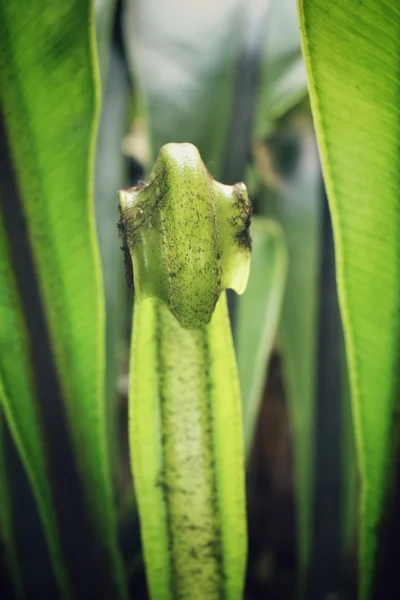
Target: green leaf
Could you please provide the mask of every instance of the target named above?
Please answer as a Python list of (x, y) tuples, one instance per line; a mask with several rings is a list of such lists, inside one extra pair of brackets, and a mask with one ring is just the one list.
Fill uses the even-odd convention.
[(301, 54), (301, 49), (297, 18), (296, 0), (281, 0), (273, 2), (263, 0), (268, 9), (265, 21), (264, 42), (262, 50), (262, 59), (258, 85), (257, 108), (252, 136), (259, 138), (265, 136), (270, 130), (276, 120), (281, 117), (306, 94), (307, 86), (304, 64)]
[(348, 377), (348, 371), (345, 359), (343, 347), (342, 356), (342, 374), (341, 378), (342, 384), (342, 433), (341, 438), (342, 460), (342, 515), (343, 519), (342, 524), (342, 551), (343, 563), (349, 573), (349, 579), (352, 578), (351, 584), (356, 580), (356, 575), (352, 570), (354, 562), (354, 554), (356, 546), (358, 517), (358, 477), (357, 460), (353, 422), (351, 400)]
[(280, 226), (273, 221), (254, 216), (251, 228), (252, 246), (252, 255), (250, 275), (246, 290), (243, 295), (238, 298), (237, 305), (235, 336), (235, 343), (243, 405), (243, 414), (246, 454), (249, 456), (261, 401), (264, 389), (269, 360), (277, 331), (281, 309), (287, 266), (286, 247)]
[(57, 588), (53, 571), (51, 567), (41, 520), (39, 516), (28, 478), (4, 417), (1, 419), (1, 465), (0, 538), (6, 552), (6, 562), (2, 561), (0, 592), (1, 598), (32, 598), (57, 597)]
[[(272, 3), (267, 0), (244, 3), (239, 0), (225, 0), (209, 5), (204, 11), (204, 3), (198, 0), (190, 3), (181, 0), (163, 5), (145, 0), (128, 0), (124, 17), (125, 41), (131, 70), (141, 89), (148, 119), (152, 151), (154, 158), (163, 144), (170, 142), (190, 142), (196, 145), (213, 175), (221, 178), (227, 153), (233, 150), (226, 144), (237, 144), (236, 126), (241, 133), (242, 119), (246, 119), (248, 111), (252, 113), (253, 103), (258, 107), (254, 127), (256, 136), (261, 137), (270, 129), (272, 121), (298, 101), (306, 93), (306, 79), (300, 49), (295, 0), (282, 0)], [(260, 64), (260, 74), (254, 89), (245, 89), (243, 80), (250, 69), (258, 69)], [(244, 114), (236, 115), (237, 102), (245, 102)], [(286, 35), (280, 35), (283, 27)]]
[(132, 73), (136, 78), (143, 93), (147, 116), (153, 159), (157, 156), (161, 146), (169, 142), (191, 142), (197, 146), (208, 167), (214, 176), (220, 176), (221, 164), (224, 154), (235, 82), (236, 65), (241, 48), (246, 8), (241, 0), (225, 0), (208, 4), (205, 11), (203, 1), (163, 3), (145, 0), (135, 1), (131, 0), (126, 3), (126, 12), (123, 20), (128, 58)]
[(243, 593), (246, 551), (245, 490), (240, 393), (224, 289), (230, 287), (241, 293), (246, 286), (249, 269), (249, 230), (250, 204), (244, 185), (226, 186), (212, 180), (195, 147), (190, 144), (168, 144), (162, 148), (147, 184), (120, 192), (121, 226), (125, 236), (126, 250), (130, 252), (135, 280), (135, 304), (130, 374), (130, 437), (131, 459), (139, 510), (149, 590), (153, 600), (223, 598), (239, 600)]
[(120, 250), (120, 241), (116, 231), (116, 225), (119, 217), (116, 190), (122, 185), (127, 184), (127, 159), (122, 153), (121, 144), (127, 128), (130, 93), (127, 74), (121, 54), (113, 47), (110, 54), (110, 69), (104, 88), (104, 94), (97, 145), (95, 175), (95, 204), (97, 228), (104, 281), (106, 317), (106, 380), (107, 422), (110, 438), (112, 464), (118, 466), (116, 459), (116, 444), (117, 440), (116, 419), (117, 364), (119, 345), (123, 336), (123, 327), (128, 309), (127, 304), (126, 284), (124, 274), (123, 256)]
[(339, 0), (328, 5), (320, 0), (300, 0), (299, 4), (303, 49), (309, 80), (311, 102), (333, 222), (336, 251), (339, 297), (345, 335), (361, 482), (362, 487), (359, 530), (360, 542), (359, 555), (362, 599), (369, 596), (377, 547), (378, 526), (381, 517), (386, 493), (389, 471), (393, 465), (393, 411), (398, 399), (399, 313), (400, 284), (399, 271), (399, 239), (398, 199), (400, 186), (399, 163), (400, 13), (397, 3), (371, 0)]
[(2, 575), (2, 584), (6, 580), (10, 580), (13, 586), (14, 596), (16, 600), (23, 598), (23, 587), (22, 578), (17, 550), (14, 522), (16, 516), (13, 507), (13, 502), (9, 472), (9, 467), (7, 464), (7, 438), (6, 427), (2, 413), (0, 412), (0, 497), (0, 555), (1, 566), (6, 567), (6, 573)]
[(297, 554), (299, 563), (300, 587), (304, 585), (306, 573), (311, 556), (314, 482), (314, 447), (315, 395), (318, 310), (318, 293), (320, 234), (320, 170), (311, 121), (300, 112), (288, 118), (269, 141), (266, 150), (268, 157), (267, 163), (272, 164), (271, 183), (264, 193), (264, 210), (281, 225), (287, 245), (288, 257), (288, 268), (280, 326), (281, 349), (283, 360), (284, 375), (293, 440), (294, 480), (296, 501), (297, 541)]
[(27, 470), (36, 496), (44, 523), (56, 573), (61, 589), (67, 590), (68, 584), (61, 554), (60, 541), (57, 529), (55, 509), (52, 502), (50, 486), (47, 480), (46, 461), (40, 431), (37, 424), (38, 419), (33, 387), (33, 378), (29, 355), (27, 334), (23, 317), (19, 308), (20, 302), (13, 273), (11, 269), (11, 261), (6, 244), (6, 231), (0, 218), (0, 256), (1, 296), (0, 309), (1, 315), (0, 346), (0, 397), (8, 424)]
[(2, 0), (0, 4), (0, 91), (2, 159), (0, 185), (0, 341), (0, 397), (8, 423), (32, 484), (43, 521), (61, 593), (66, 597), (83, 598), (89, 589), (100, 597), (123, 597), (122, 566), (118, 555), (105, 432), (104, 375), (104, 307), (98, 251), (95, 238), (93, 200), (93, 155), (98, 109), (98, 89), (95, 50), (93, 9), (90, 1), (68, 0), (60, 4), (35, 0), (27, 4)]
[(112, 40), (112, 32), (116, 9), (116, 0), (94, 0), (95, 8), (95, 20), (96, 30), (97, 50), (101, 83), (103, 90), (107, 82), (109, 76), (110, 66), (110, 51)]

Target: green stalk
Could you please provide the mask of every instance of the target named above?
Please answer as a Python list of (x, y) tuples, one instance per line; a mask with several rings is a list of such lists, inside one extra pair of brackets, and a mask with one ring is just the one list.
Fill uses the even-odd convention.
[(139, 509), (148, 582), (152, 600), (242, 598), (246, 556), (244, 457), (240, 393), (224, 288), (231, 287), (241, 294), (246, 286), (249, 269), (249, 237), (250, 205), (244, 185), (225, 186), (214, 181), (206, 170), (195, 147), (189, 144), (169, 144), (162, 149), (147, 185), (120, 193), (121, 213), (135, 278), (135, 308), (131, 359), (130, 414), (131, 459)]

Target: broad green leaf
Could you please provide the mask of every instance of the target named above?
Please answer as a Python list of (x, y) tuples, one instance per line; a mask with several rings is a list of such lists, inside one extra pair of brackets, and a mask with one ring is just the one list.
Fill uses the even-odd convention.
[(264, 192), (264, 210), (281, 225), (287, 245), (288, 257), (288, 268), (280, 326), (281, 348), (293, 444), (294, 480), (296, 498), (297, 548), (300, 579), (300, 587), (304, 584), (306, 571), (309, 565), (313, 535), (312, 531), (314, 480), (314, 438), (316, 365), (318, 312), (318, 291), (320, 236), (320, 171), (316, 146), (310, 121), (300, 113), (279, 129), (267, 145), (268, 163), (274, 165), (270, 186)]
[(123, 597), (122, 567), (118, 556), (107, 451), (104, 394), (104, 303), (98, 253), (95, 237), (93, 199), (93, 155), (98, 108), (98, 88), (94, 33), (93, 7), (89, 1), (68, 0), (60, 4), (35, 0), (28, 4), (1, 0), (0, 5), (0, 93), (2, 158), (0, 184), (0, 295), (0, 397), (9, 426), (31, 481), (44, 525), (61, 593), (64, 597), (83, 598), (89, 589), (100, 597)]
[(249, 456), (261, 401), (264, 389), (269, 360), (277, 331), (281, 309), (287, 266), (286, 247), (280, 226), (273, 221), (254, 216), (251, 228), (252, 246), (252, 255), (250, 275), (246, 291), (238, 298), (236, 313), (235, 342), (236, 352), (243, 404), (243, 416), (246, 453)]
[(359, 535), (360, 598), (367, 598), (370, 592), (377, 546), (378, 525), (381, 518), (390, 470), (394, 466), (393, 441), (393, 411), (398, 399), (399, 313), (400, 280), (399, 275), (399, 236), (398, 202), (400, 183), (399, 168), (400, 11), (397, 3), (371, 0), (339, 0), (329, 5), (320, 0), (300, 0), (299, 5), (303, 50), (308, 74), (311, 102), (333, 222), (336, 253), (339, 296), (345, 335), (361, 483), (361, 499)]

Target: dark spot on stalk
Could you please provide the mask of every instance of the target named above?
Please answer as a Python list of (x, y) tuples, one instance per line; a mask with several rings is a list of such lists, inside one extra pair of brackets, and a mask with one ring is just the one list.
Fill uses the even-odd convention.
[(119, 220), (117, 224), (118, 229), (120, 238), (122, 243), (121, 247), (120, 247), (124, 254), (124, 258), (125, 272), (128, 287), (133, 288), (133, 269), (132, 262), (128, 245), (127, 234), (124, 218), (123, 212), (119, 204), (119, 210), (120, 216)]
[(236, 242), (240, 247), (251, 251), (252, 243), (250, 232), (250, 227), (253, 208), (251, 202), (242, 192), (238, 190), (239, 185), (241, 188), (243, 184), (236, 184), (235, 186), (237, 194), (237, 199), (234, 205), (237, 211), (237, 215), (231, 219), (231, 224), (235, 227), (236, 231), (234, 237)]

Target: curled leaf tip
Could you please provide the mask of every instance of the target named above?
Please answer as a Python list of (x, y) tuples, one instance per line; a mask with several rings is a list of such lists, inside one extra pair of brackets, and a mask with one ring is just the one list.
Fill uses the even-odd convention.
[(249, 233), (251, 214), (251, 205), (245, 186), (242, 182), (230, 187), (215, 181), (207, 170), (196, 147), (190, 144), (171, 144), (162, 147), (148, 182), (137, 187), (119, 192), (124, 248), (131, 255), (137, 298), (156, 296), (165, 303), (184, 328), (195, 329), (209, 323), (219, 296), (224, 289), (231, 288), (240, 294), (246, 287), (249, 272), (251, 241)]

